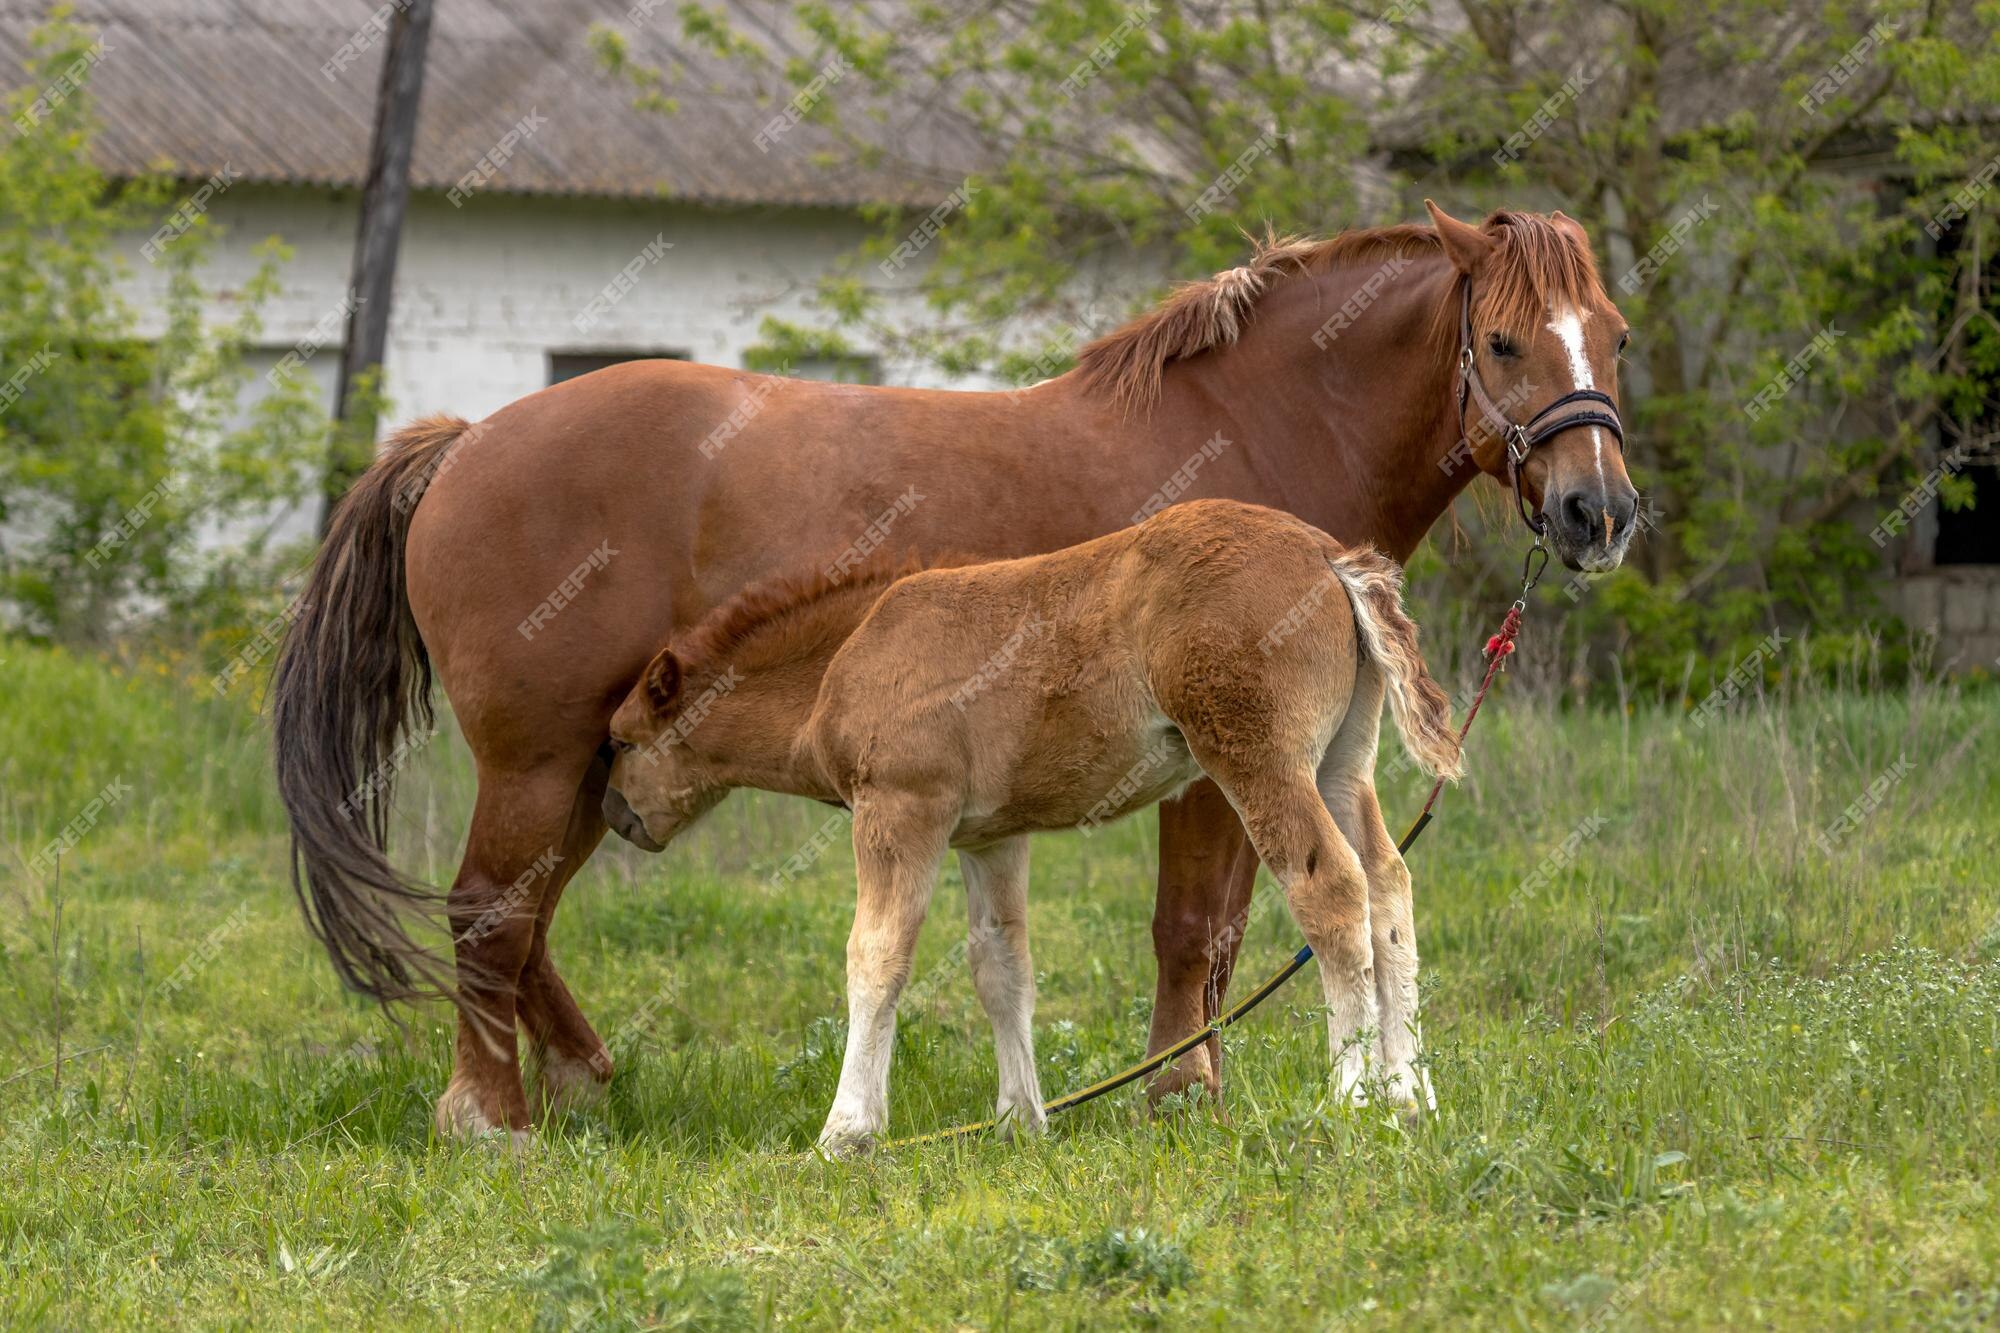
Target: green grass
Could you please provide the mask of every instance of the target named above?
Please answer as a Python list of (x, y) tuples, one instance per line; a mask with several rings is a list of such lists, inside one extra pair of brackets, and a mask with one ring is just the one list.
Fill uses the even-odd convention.
[[(851, 861), (839, 843), (790, 890), (771, 889), (769, 873), (826, 819), (815, 805), (739, 797), (663, 858), (609, 845), (571, 888), (556, 926), (558, 956), (582, 1005), (624, 1056), (606, 1109), (557, 1124), (527, 1159), (433, 1143), (428, 1115), (449, 1067), (443, 1015), (423, 1012), (403, 1034), (337, 988), (291, 905), (259, 719), (169, 675), (0, 644), (0, 1325), (454, 1326), (1059, 1325), (1987, 1326), (2000, 1318), (2000, 965), (2000, 750), (1993, 695), (1782, 693), (1704, 729), (1662, 711), (1556, 713), (1504, 696), (1475, 733), (1471, 776), (1413, 854), (1438, 1117), (1415, 1130), (1325, 1103), (1328, 1066), (1314, 980), (1302, 977), (1230, 1036), (1226, 1122), (1195, 1105), (1149, 1117), (1135, 1093), (1091, 1104), (1023, 1147), (976, 1140), (829, 1164), (807, 1153), (837, 1076)], [(1053, 1095), (1137, 1054), (1150, 1004), (1151, 819), (1037, 843), (1033, 910), (1043, 1085)], [(911, 1133), (990, 1113), (990, 1037), (961, 968), (905, 1010), (892, 1089), (893, 1130)], [(398, 860), (447, 880), (472, 787), (462, 746), (440, 740), (405, 789)], [(114, 777), (132, 787), (64, 859), (60, 893), (27, 860)], [(1912, 768), (1829, 854), (1813, 837), (1902, 757)], [(963, 925), (954, 867), (924, 935), (917, 976), (929, 976)], [(1296, 945), (1279, 911), (1262, 916), (1244, 947), (1244, 976), (1262, 975)], [(1400, 829), (1422, 792), (1409, 775), (1384, 778), (1384, 803)], [(1522, 883), (1594, 815), (1541, 884)]]

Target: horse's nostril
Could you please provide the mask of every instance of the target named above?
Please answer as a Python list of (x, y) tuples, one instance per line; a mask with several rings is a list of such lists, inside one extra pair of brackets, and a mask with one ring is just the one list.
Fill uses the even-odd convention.
[(1563, 501), (1563, 513), (1566, 524), (1573, 534), (1589, 534), (1595, 522), (1592, 507), (1580, 493), (1573, 492)]

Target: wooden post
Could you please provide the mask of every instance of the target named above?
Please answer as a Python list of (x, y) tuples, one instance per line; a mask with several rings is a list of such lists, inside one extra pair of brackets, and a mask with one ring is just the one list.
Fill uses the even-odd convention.
[(363, 188), (337, 397), (332, 445), (325, 473), (320, 528), (323, 537), (334, 503), (371, 460), (376, 435), (379, 373), (385, 353), (395, 269), (408, 195), (416, 127), (434, 0), (397, 0), (388, 35), (377, 99), (367, 175)]

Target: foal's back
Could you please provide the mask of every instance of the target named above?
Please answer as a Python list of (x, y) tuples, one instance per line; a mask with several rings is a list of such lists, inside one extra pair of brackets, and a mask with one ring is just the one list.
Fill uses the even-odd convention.
[(1102, 822), (1158, 801), (1219, 764), (1312, 768), (1345, 713), (1356, 682), (1355, 626), (1348, 598), (1331, 562), (1346, 552), (1317, 529), (1277, 510), (1209, 499), (1175, 506), (1134, 527), (1049, 555), (912, 574), (889, 588), (831, 662), (808, 733), (825, 774), (850, 802), (865, 789), (923, 793), (957, 809), (955, 843), (968, 845), (1024, 832)]

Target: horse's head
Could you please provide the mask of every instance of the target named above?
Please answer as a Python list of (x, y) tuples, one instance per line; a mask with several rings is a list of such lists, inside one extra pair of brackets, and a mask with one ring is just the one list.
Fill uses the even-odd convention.
[[(1508, 447), (1477, 402), (1481, 390), (1507, 422), (1527, 424), (1550, 408), (1548, 421), (1609, 408), (1586, 401), (1554, 406), (1576, 391), (1595, 391), (1617, 401), (1617, 361), (1627, 339), (1627, 325), (1599, 282), (1587, 234), (1561, 211), (1548, 216), (1497, 212), (1478, 227), (1456, 220), (1426, 200), (1443, 252), (1470, 287), (1471, 350), (1476, 383), (1464, 425), (1478, 466), (1507, 484)], [(1520, 470), (1523, 495), (1546, 518), (1549, 542), (1564, 564), (1574, 570), (1607, 571), (1620, 564), (1633, 533), (1638, 501), (1617, 436), (1606, 426), (1585, 421), (1559, 429), (1530, 449)], [(1449, 316), (1456, 328), (1461, 310), (1455, 299)]]
[(720, 802), (731, 789), (718, 775), (694, 740), (702, 711), (713, 695), (700, 691), (690, 700), (683, 666), (671, 647), (660, 650), (618, 709), (609, 725), (614, 757), (602, 808), (608, 826), (644, 850), (657, 851)]

